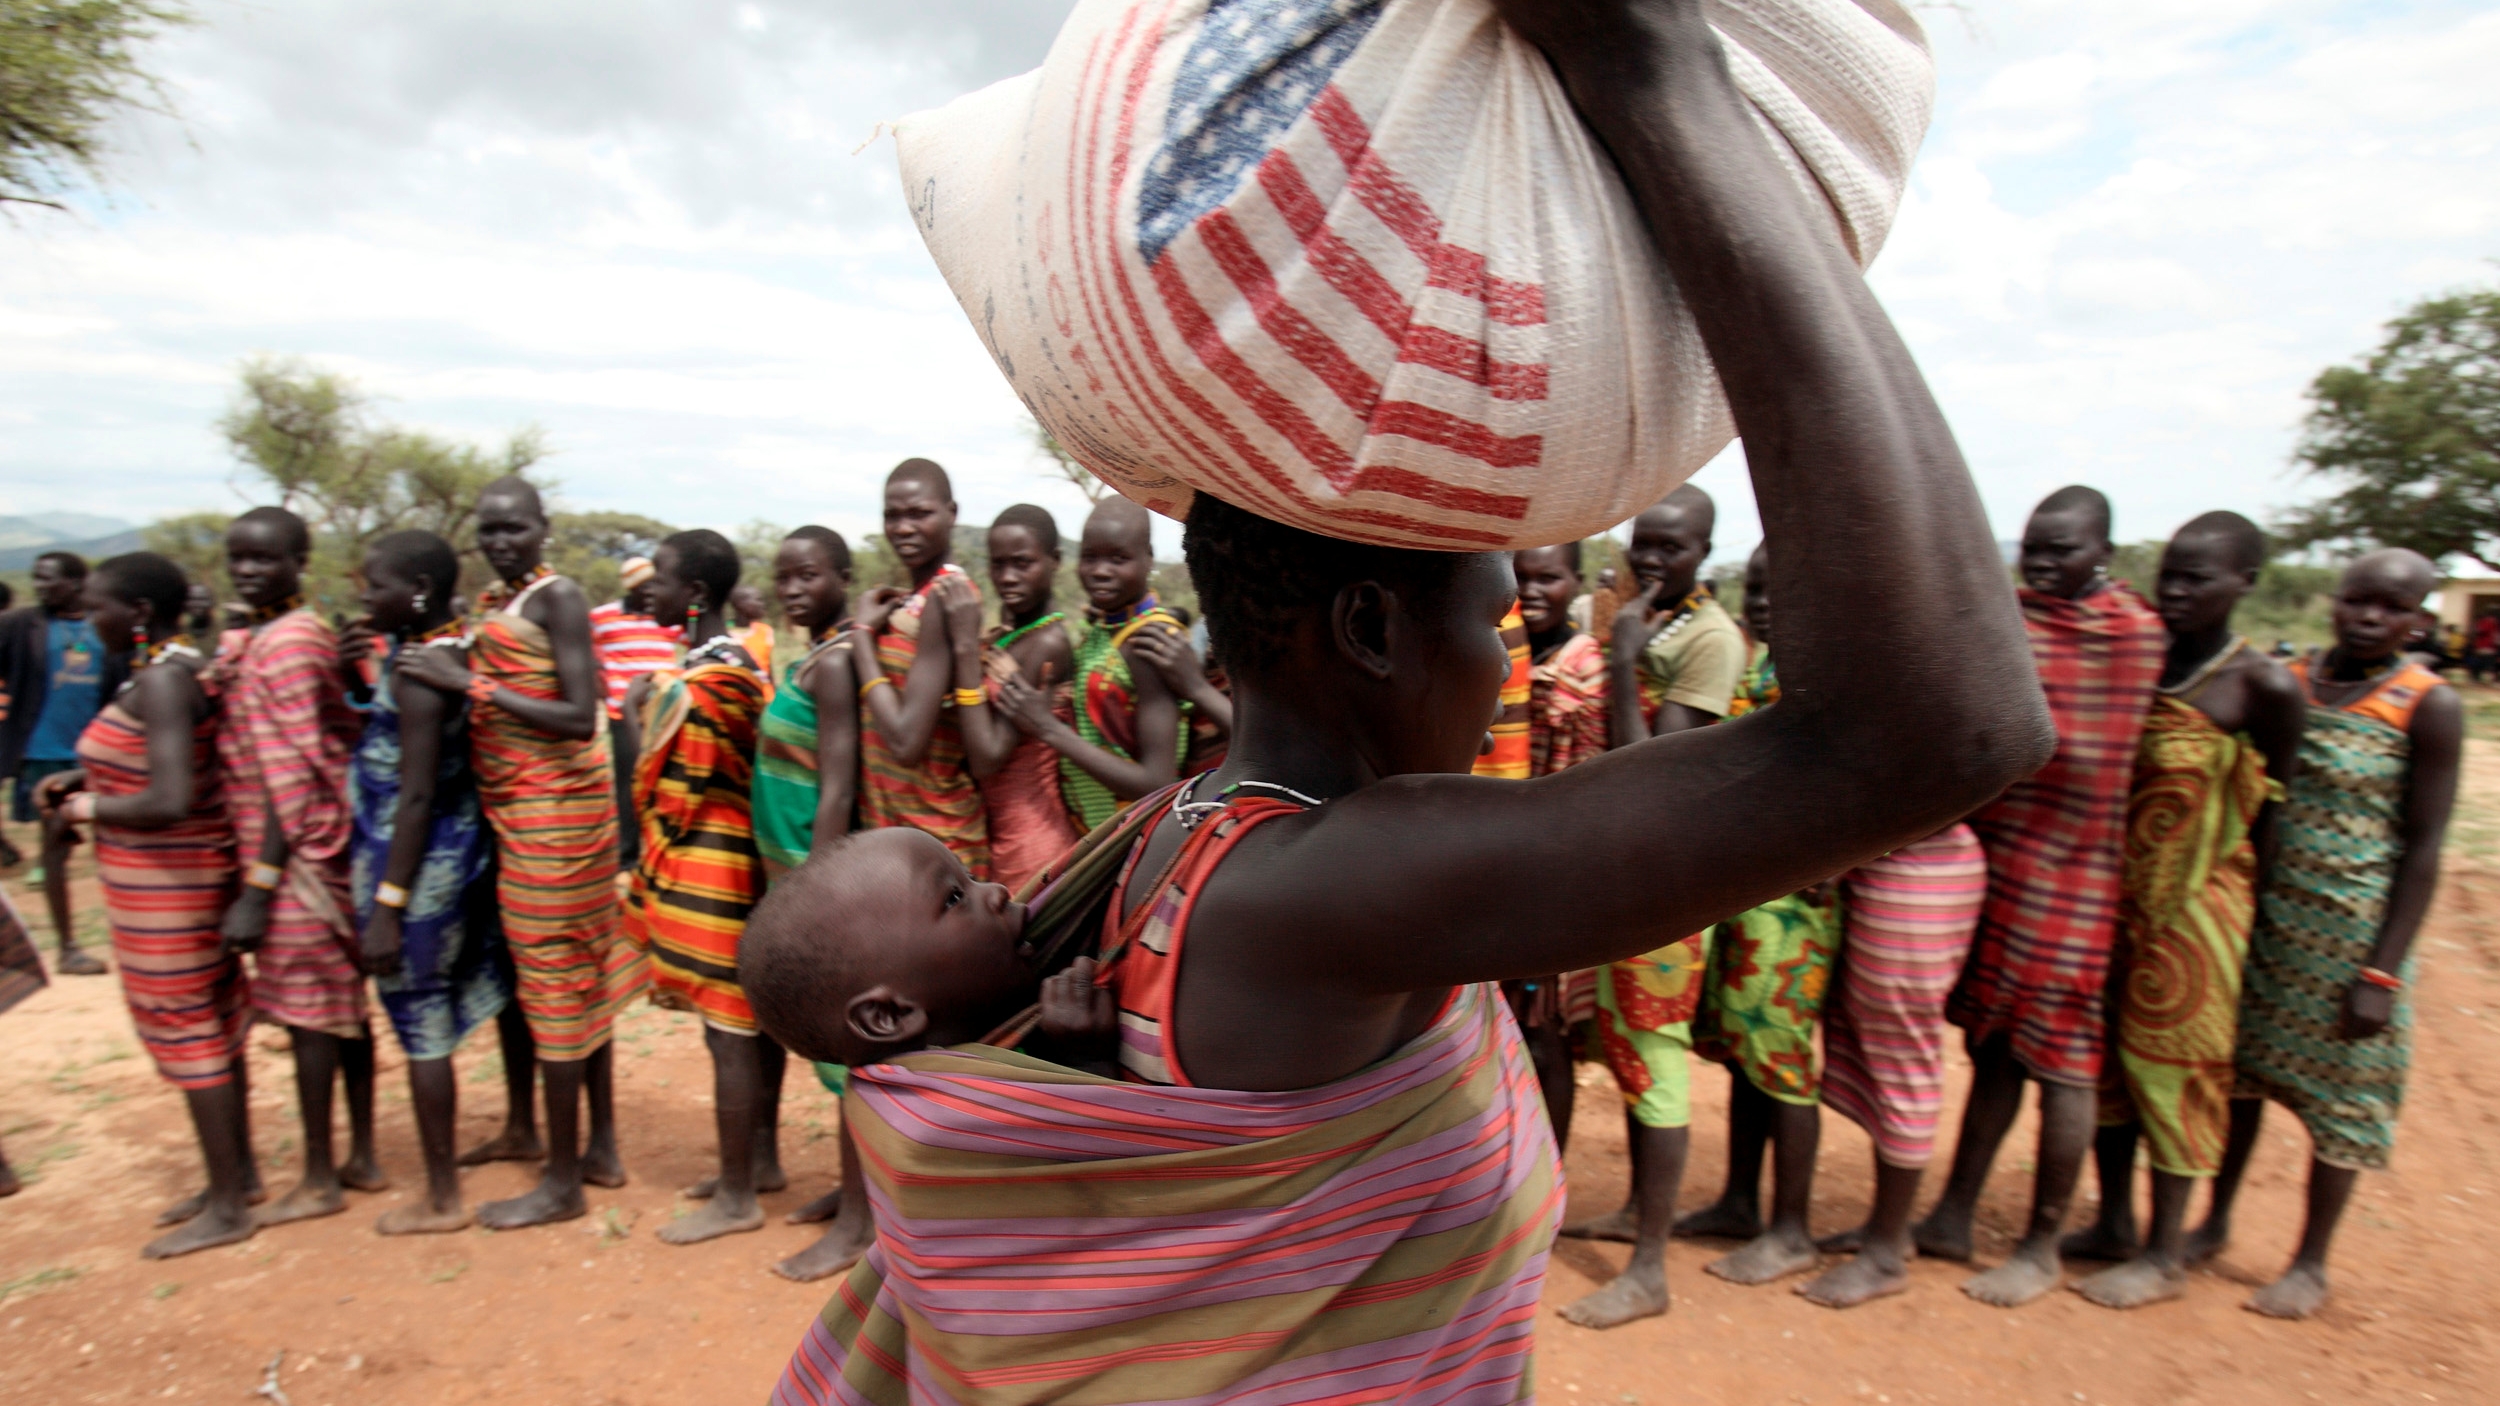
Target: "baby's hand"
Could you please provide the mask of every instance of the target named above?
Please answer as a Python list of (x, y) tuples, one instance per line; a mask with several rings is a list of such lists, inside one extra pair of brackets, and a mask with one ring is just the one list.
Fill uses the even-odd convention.
[(1054, 1040), (1078, 1045), (1114, 1035), (1117, 1030), (1117, 1007), (1111, 992), (1094, 984), (1098, 964), (1091, 957), (1079, 957), (1065, 970), (1043, 981), (1040, 992), (1040, 1031)]

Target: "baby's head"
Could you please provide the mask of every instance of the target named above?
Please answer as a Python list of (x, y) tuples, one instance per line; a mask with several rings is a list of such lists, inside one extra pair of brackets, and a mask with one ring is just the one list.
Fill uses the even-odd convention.
[(856, 833), (786, 873), (754, 911), (739, 946), (740, 979), (763, 1028), (789, 1050), (811, 1060), (852, 1065), (871, 1063), (916, 1049), (977, 1041), (1033, 1003), (1039, 980), (1023, 937), (1027, 911), (1000, 884), (976, 882), (943, 843), (916, 829), (900, 827)]

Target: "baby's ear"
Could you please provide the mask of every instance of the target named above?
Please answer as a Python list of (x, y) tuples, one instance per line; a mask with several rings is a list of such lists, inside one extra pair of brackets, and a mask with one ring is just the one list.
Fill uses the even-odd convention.
[(878, 985), (852, 998), (845, 1010), (846, 1026), (856, 1038), (874, 1048), (919, 1042), (925, 1035), (929, 1022), (927, 1012), (916, 1002), (885, 985)]

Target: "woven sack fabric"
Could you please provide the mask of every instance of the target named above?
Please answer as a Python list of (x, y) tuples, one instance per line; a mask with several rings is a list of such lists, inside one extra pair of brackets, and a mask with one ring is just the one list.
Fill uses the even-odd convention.
[[(1197, 491), (1338, 539), (1447, 550), (1510, 549), (1576, 539), (1618, 524), (1663, 496), (1729, 443), (1733, 423), (1695, 324), (1659, 262), (1616, 170), (1578, 120), (1546, 60), (1480, 0), (1080, 0), (1041, 68), (897, 124), (902, 182), (929, 250), (1003, 373), (1055, 439), (1126, 497), (1178, 518)], [(1782, 161), (1863, 267), (1884, 243), (1933, 102), (1933, 67), (1918, 24), (1892, 0), (1712, 0), (1707, 8), (1739, 87)]]

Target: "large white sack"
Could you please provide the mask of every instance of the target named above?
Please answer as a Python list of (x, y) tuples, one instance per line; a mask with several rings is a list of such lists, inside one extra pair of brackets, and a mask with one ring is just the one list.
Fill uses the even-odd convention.
[[(1516, 548), (1580, 538), (1620, 522), (1663, 496), (1730, 442), (1733, 423), (1691, 316), (1665, 277), (1619, 177), (1580, 123), (1544, 57), (1498, 21), (1486, 0), (1080, 0), (1041, 68), (897, 125), (903, 184), (930, 251), (1008, 380), (1056, 440), (1127, 497), (1179, 518), (1197, 489), (1315, 532), (1372, 543), (1446, 549)], [(1708, 10), (1744, 94), (1782, 159), (1864, 266), (1883, 244), (1932, 105), (1933, 69), (1920, 28), (1894, 0), (1711, 0)]]

